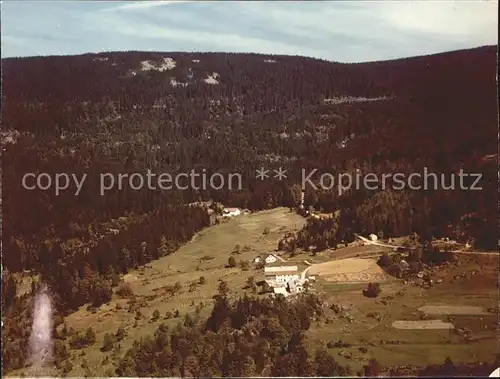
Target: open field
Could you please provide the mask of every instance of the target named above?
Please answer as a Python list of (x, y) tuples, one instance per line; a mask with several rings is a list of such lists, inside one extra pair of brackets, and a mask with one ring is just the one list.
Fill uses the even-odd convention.
[(308, 272), (309, 275), (318, 275), (326, 281), (335, 282), (371, 282), (384, 281), (386, 280), (386, 276), (382, 269), (377, 265), (375, 260), (371, 259), (351, 258), (346, 259), (331, 261), (318, 264), (311, 266)]
[[(498, 256), (487, 255), (483, 256), (460, 256), (459, 262), (444, 267), (435, 274), (444, 279), (442, 283), (425, 289), (391, 278), (381, 284), (382, 293), (375, 299), (363, 297), (362, 290), (367, 284), (347, 282), (330, 282), (321, 276), (314, 288), (323, 297), (326, 321), (315, 322), (307, 333), (311, 350), (333, 344), (327, 349), (335, 355), (340, 364), (349, 364), (354, 370), (361, 370), (370, 358), (375, 358), (383, 365), (421, 365), (442, 364), (448, 356), (455, 362), (493, 361), (498, 350), (499, 331), (498, 318)], [(444, 313), (436, 316), (441, 320), (429, 322), (424, 315), (437, 310)], [(342, 305), (344, 311), (337, 313), (330, 308), (334, 305)], [(459, 331), (464, 329), (469, 331), (467, 337)], [(343, 264), (344, 260), (338, 260), (336, 264)], [(393, 327), (396, 321), (396, 326), (405, 328), (401, 329)], [(482, 274), (469, 275), (476, 271)]]
[(343, 259), (350, 258), (365, 257), (369, 256), (376, 257), (381, 255), (385, 252), (389, 252), (393, 249), (387, 247), (383, 247), (375, 245), (361, 245), (357, 243), (353, 243), (349, 245), (349, 246), (337, 249), (329, 249), (320, 254), (328, 261), (334, 259)]
[(441, 320), (432, 320), (410, 321), (406, 321), (394, 321), (392, 325), (395, 329), (417, 329), (426, 330), (433, 329), (431, 330), (440, 329), (453, 329), (454, 325), (448, 322), (444, 322)]
[(483, 308), (474, 306), (458, 306), (436, 305), (425, 305), (427, 306), (420, 307), (419, 310), (420, 311), (430, 315), (487, 315), (488, 313)]

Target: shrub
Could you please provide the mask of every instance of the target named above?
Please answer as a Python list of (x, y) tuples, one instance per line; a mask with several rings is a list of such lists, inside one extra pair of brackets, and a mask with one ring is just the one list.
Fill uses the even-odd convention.
[(392, 265), (392, 260), (387, 253), (384, 253), (379, 259), (377, 262), (378, 265), (383, 268), (386, 268)]
[(255, 282), (255, 280), (253, 276), (249, 276), (251, 277), (247, 278), (246, 284), (244, 288), (247, 289), (252, 288), (254, 286)]
[(115, 334), (117, 341), (119, 341), (123, 340), (126, 336), (126, 332), (123, 326), (121, 326), (117, 329), (116, 336)]
[(76, 349), (80, 349), (90, 345), (93, 345), (96, 341), (96, 337), (95, 333), (92, 328), (88, 328), (86, 332), (84, 333), (80, 332), (76, 334), (73, 335), (70, 340), (70, 344), (71, 348)]
[(377, 360), (373, 359), (371, 359), (368, 363), (368, 365), (364, 367), (364, 370), (365, 376), (370, 377), (379, 376), (382, 370), (381, 366), (380, 365)]
[(105, 280), (98, 280), (92, 287), (91, 302), (93, 307), (99, 307), (103, 304), (107, 303), (111, 300), (112, 294), (112, 290), (111, 286), (109, 282)]
[(229, 256), (228, 263), (228, 267), (233, 268), (237, 266), (237, 264), (236, 260), (232, 255), (230, 258)]
[(373, 298), (377, 297), (380, 293), (381, 291), (380, 284), (378, 283), (369, 283), (366, 289), (363, 290), (363, 295), (367, 297)]
[(63, 363), (62, 369), (64, 376), (73, 370), (73, 367), (70, 361), (68, 360), (67, 360)]
[(397, 278), (400, 278), (402, 273), (402, 270), (399, 264), (393, 264), (387, 268), (387, 272), (391, 275)]
[(134, 294), (131, 285), (128, 283), (123, 283), (119, 285), (116, 290), (116, 294), (124, 298), (128, 298), (133, 296)]
[(250, 265), (248, 261), (240, 261), (240, 266), (243, 271), (248, 271), (250, 267)]
[(100, 352), (106, 352), (112, 350), (113, 346), (114, 346), (115, 340), (112, 335), (111, 335), (108, 333), (106, 333), (103, 340), (103, 344), (100, 350), (102, 351)]
[(241, 248), (239, 244), (238, 244), (234, 246), (233, 253), (235, 254), (241, 254)]
[(174, 285), (174, 292), (177, 293), (181, 291), (182, 287), (182, 286), (180, 282), (176, 282)]
[(160, 317), (160, 313), (158, 309), (153, 310), (152, 321), (157, 321)]

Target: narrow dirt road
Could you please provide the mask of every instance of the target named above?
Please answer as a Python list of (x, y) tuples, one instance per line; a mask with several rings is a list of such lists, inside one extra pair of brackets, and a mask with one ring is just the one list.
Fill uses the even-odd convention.
[[(372, 241), (366, 238), (359, 235), (355, 234), (356, 237), (364, 242), (368, 244), (384, 247), (397, 248), (412, 249), (416, 249), (413, 247), (407, 247), (399, 245), (393, 245), (385, 244), (374, 241)], [(469, 251), (453, 250), (450, 252), (455, 254), (476, 255), (499, 255), (499, 253), (497, 252), (487, 252)]]

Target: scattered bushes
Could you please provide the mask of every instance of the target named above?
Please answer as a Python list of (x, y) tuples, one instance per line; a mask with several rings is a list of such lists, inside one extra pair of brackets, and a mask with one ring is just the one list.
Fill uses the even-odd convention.
[(70, 343), (71, 348), (75, 349), (79, 349), (95, 344), (96, 340), (96, 336), (95, 333), (91, 327), (89, 327), (86, 331), (85, 333), (81, 332), (74, 334), (71, 338), (69, 343)]
[(124, 298), (129, 298), (134, 296), (134, 293), (130, 284), (128, 283), (122, 283), (117, 287), (116, 292), (117, 295)]

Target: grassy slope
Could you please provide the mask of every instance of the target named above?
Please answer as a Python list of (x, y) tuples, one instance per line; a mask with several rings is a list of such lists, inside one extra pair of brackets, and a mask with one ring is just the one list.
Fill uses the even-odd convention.
[[(337, 317), (326, 306), (326, 312), (334, 321), (314, 323), (308, 333), (311, 349), (339, 339), (349, 343), (351, 347), (329, 349), (341, 363), (350, 365), (357, 370), (373, 356), (384, 365), (394, 365), (442, 363), (448, 355), (456, 362), (492, 359), (498, 346), (493, 331), (497, 315), (485, 316), (457, 316), (454, 322), (458, 327), (466, 326), (489, 337), (479, 341), (467, 343), (456, 334), (438, 330), (398, 330), (391, 327), (394, 320), (419, 320), (418, 307), (431, 304), (494, 306), (498, 300), (498, 290), (496, 286), (496, 271), (498, 257), (490, 256), (491, 262), (478, 261), (475, 257), (464, 257), (465, 263), (458, 266), (451, 266), (438, 274), (446, 279), (443, 283), (426, 290), (390, 278), (382, 284), (383, 293), (376, 299), (365, 298), (361, 292), (365, 284), (333, 283), (319, 279), (313, 289), (325, 297), (325, 306), (336, 302), (352, 306), (353, 323)], [(80, 366), (85, 358), (95, 375), (106, 375), (107, 370), (113, 369), (112, 363), (105, 365), (101, 363), (106, 354), (99, 351), (105, 332), (115, 332), (120, 325), (125, 326), (129, 335), (121, 344), (123, 353), (131, 346), (134, 340), (152, 333), (162, 321), (173, 327), (182, 320), (184, 314), (194, 312), (195, 306), (201, 302), (207, 304), (201, 311), (201, 317), (209, 315), (212, 297), (217, 291), (218, 281), (221, 277), (228, 282), (232, 296), (239, 296), (246, 292), (243, 288), (248, 277), (253, 275), (257, 281), (263, 278), (262, 271), (256, 271), (252, 266), (247, 272), (239, 268), (226, 268), (227, 261), (237, 243), (242, 247), (241, 254), (232, 255), (238, 260), (251, 260), (260, 253), (272, 251), (281, 237), (288, 231), (301, 228), (306, 220), (282, 207), (239, 217), (201, 231), (192, 241), (170, 256), (164, 257), (128, 274), (124, 278), (132, 287), (144, 318), (134, 328), (135, 312), (127, 312), (127, 300), (114, 295), (112, 301), (93, 314), (84, 307), (65, 319), (68, 325), (78, 331), (93, 326), (97, 336), (97, 343), (93, 346), (72, 353), (73, 370), (69, 376), (80, 376), (85, 372)], [(328, 251), (312, 257), (308, 254), (301, 254), (289, 260), (304, 269), (303, 259), (313, 263), (370, 253), (373, 247), (351, 246), (333, 251)], [(476, 269), (482, 274), (463, 281), (451, 281), (457, 272), (469, 272)], [(179, 294), (172, 296), (166, 294), (164, 288), (180, 281), (182, 288)], [(203, 275), (207, 282), (192, 292), (188, 290), (189, 283), (197, 280)], [(165, 313), (179, 310), (181, 317), (164, 320)], [(161, 319), (152, 323), (150, 319), (155, 308), (160, 311)], [(380, 322), (367, 316), (371, 311), (382, 315)], [(352, 358), (348, 359), (338, 355), (342, 350), (352, 353)], [(399, 341), (399, 344), (381, 344), (381, 340)], [(394, 297), (385, 305), (380, 301), (386, 296)], [(362, 354), (358, 347), (367, 347), (368, 353)], [(10, 375), (28, 374), (27, 369)], [(242, 249), (246, 244), (251, 250)], [(266, 227), (271, 232), (264, 234)], [(116, 309), (119, 303), (123, 309)], [(56, 375), (54, 371), (46, 375)], [(400, 290), (404, 295), (397, 295)]]

